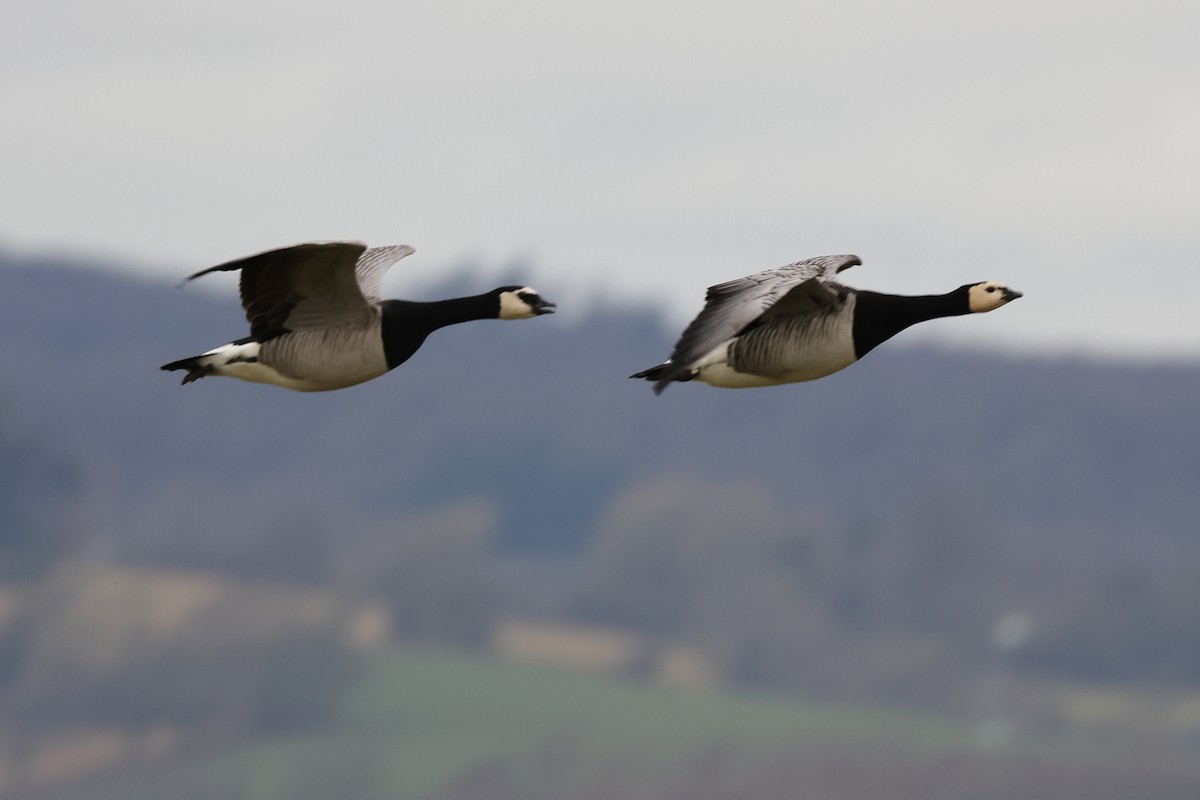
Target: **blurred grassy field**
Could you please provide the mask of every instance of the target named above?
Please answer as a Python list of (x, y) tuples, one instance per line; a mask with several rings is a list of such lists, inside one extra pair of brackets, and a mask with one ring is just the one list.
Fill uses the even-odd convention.
[(515, 765), (529, 765), (551, 750), (557, 753), (558, 769), (574, 769), (585, 783), (591, 770), (606, 769), (618, 762), (647, 776), (658, 768), (684, 767), (702, 753), (722, 748), (737, 758), (781, 751), (806, 741), (855, 743), (865, 740), (904, 741), (909, 747), (936, 749), (956, 746), (965, 731), (950, 722), (909, 714), (839, 709), (784, 700), (634, 685), (542, 667), (531, 667), (431, 653), (392, 655), (376, 662), (369, 677), (346, 699), (345, 726), (391, 747), (396, 791), (431, 788), (447, 777), (446, 765), (463, 764), (465, 755), (489, 755)]
[(864, 798), (1041, 796), (1110, 798), (1135, 789), (1142, 798), (1200, 796), (1200, 768), (1175, 759), (1136, 759), (1119, 765), (1104, 748), (1096, 750), (1067, 742), (1024, 741), (999, 750), (983, 750), (965, 724), (929, 715), (802, 702), (794, 699), (679, 690), (448, 652), (393, 650), (374, 656), (327, 725), (300, 733), (250, 739), (235, 748), (196, 749), (140, 770), (123, 770), (30, 796), (38, 800), (211, 800), (303, 800), (401, 798), (452, 800), (523, 798), (656, 798), (779, 797)]

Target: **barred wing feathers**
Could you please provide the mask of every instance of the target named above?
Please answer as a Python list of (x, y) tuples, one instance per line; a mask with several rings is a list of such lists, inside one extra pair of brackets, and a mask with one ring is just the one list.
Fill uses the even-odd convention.
[(692, 363), (741, 331), (760, 317), (769, 313), (799, 313), (806, 303), (813, 307), (832, 302), (836, 294), (825, 287), (832, 284), (837, 273), (861, 262), (854, 254), (816, 257), (712, 286), (706, 292), (706, 306), (685, 330), (676, 344), (669, 362), (685, 372)]
[(368, 249), (364, 243), (347, 241), (306, 243), (264, 252), (205, 269), (191, 276), (189, 280), (211, 272), (240, 270), (240, 295), (254, 341), (264, 342), (290, 331), (317, 330), (335, 327), (367, 327), (378, 312), (379, 289), (383, 274), (398, 260), (414, 252), (411, 247), (401, 245)]

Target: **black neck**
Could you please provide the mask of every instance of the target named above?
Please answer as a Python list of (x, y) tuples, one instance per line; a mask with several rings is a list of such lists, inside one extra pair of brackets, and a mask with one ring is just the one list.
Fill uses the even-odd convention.
[(866, 291), (857, 292), (853, 324), (853, 336), (857, 358), (861, 358), (872, 349), (908, 327), (927, 320), (969, 313), (968, 288), (964, 286), (944, 295), (907, 296), (883, 294)]
[(499, 299), (495, 293), (486, 294), (428, 302), (418, 302), (403, 300), (386, 300), (382, 302), (381, 333), (389, 369), (396, 367), (413, 355), (430, 333), (444, 326), (480, 319), (495, 318), (499, 317)]

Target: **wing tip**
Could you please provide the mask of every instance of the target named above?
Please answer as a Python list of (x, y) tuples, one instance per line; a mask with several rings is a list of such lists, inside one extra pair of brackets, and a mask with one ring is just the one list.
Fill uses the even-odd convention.
[[(285, 253), (291, 251), (297, 252), (307, 250), (344, 248), (348, 247), (359, 250), (360, 255), (368, 249), (366, 244), (357, 240), (320, 240), (298, 243), (272, 248), (244, 256), (209, 267), (194, 273), (183, 279), (177, 286), (181, 287), (190, 281), (207, 274), (219, 271), (233, 271), (242, 269), (248, 262), (267, 256)], [(404, 254), (409, 255), (415, 251), (410, 246), (404, 245), (410, 251)]]
[(854, 254), (847, 254), (835, 257), (841, 260), (837, 267), (836, 271), (840, 272), (852, 266), (861, 266), (863, 262), (860, 257)]

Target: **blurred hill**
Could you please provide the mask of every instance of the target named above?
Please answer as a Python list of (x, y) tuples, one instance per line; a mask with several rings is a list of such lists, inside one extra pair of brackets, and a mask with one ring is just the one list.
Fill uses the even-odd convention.
[[(59, 259), (12, 257), (0, 253), (0, 719), (0, 778), (27, 753), (56, 753), (61, 731), (73, 731), (86, 757), (117, 727), (137, 759), (234, 736), (324, 725), (338, 714), (335, 699), (355, 685), (365, 645), (435, 646), (598, 670), (630, 679), (904, 706), (1052, 732), (1093, 720), (1186, 743), (1200, 730), (1197, 714), (1158, 718), (1160, 707), (1192, 708), (1200, 669), (1199, 437), (1200, 365), (1144, 364), (910, 347), (900, 338), (845, 372), (815, 383), (744, 392), (674, 385), (661, 398), (625, 376), (664, 357), (677, 334), (654, 310), (598, 304), (519, 324), (483, 321), (438, 332), (402, 369), (357, 388), (312, 396), (217, 378), (184, 387), (157, 366), (241, 336), (245, 327), (230, 281), (177, 288)], [(487, 290), (496, 282), (466, 273), (407, 296), (419, 299)], [(1077, 701), (1084, 686), (1119, 692), (1099, 704)]]
[[(1200, 367), (1157, 366), (905, 348), (903, 337), (852, 369), (819, 382), (746, 393), (680, 385), (658, 398), (625, 376), (667, 353), (675, 335), (648, 309), (564, 308), (559, 315), (518, 325), (483, 321), (438, 332), (403, 369), (350, 391), (308, 396), (216, 378), (183, 388), (157, 365), (243, 335), (245, 326), (231, 293), (214, 297), (195, 284), (179, 289), (51, 261), (20, 263), (0, 257), (0, 355), (4, 424), (33, 436), (82, 471), (94, 535), (110, 537), (119, 555), (132, 554), (163, 538), (160, 525), (231, 525), (244, 535), (307, 503), (341, 513), (380, 517), (480, 498), (496, 508), (502, 550), (528, 553), (576, 553), (591, 541), (604, 510), (629, 488), (673, 474), (702, 482), (750, 484), (805, 510), (802, 520), (829, 519), (862, 529), (907, 523), (924, 514), (964, 515), (1021, 543), (1100, 558), (1175, 561), (1179, 548), (1198, 547), (1193, 525), (1200, 502), (1192, 488), (1200, 463), (1200, 439), (1190, 434), (1200, 392)], [(481, 280), (462, 275), (426, 293), (429, 297), (486, 288)]]

